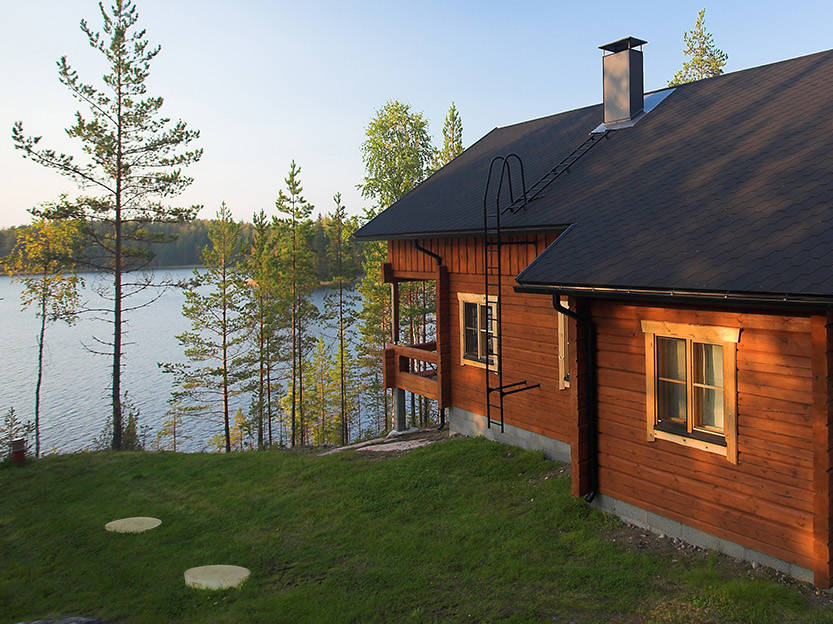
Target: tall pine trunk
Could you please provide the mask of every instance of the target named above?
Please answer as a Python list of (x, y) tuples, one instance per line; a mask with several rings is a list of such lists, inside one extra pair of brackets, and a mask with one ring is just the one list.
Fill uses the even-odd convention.
[(264, 354), (264, 325), (263, 298), (260, 294), (258, 298), (259, 328), (258, 336), (259, 374), (258, 401), (258, 450), (263, 450), (264, 440)]
[(222, 259), (222, 346), (223, 404), (225, 442), (226, 452), (230, 453), (231, 449), (230, 440), (229, 395), (228, 364), (228, 330), (227, 269), (226, 264), (227, 260), (224, 255)]
[(267, 412), (268, 436), (268, 442), (269, 448), (272, 448), (273, 443), (272, 426), (271, 384), (271, 341), (267, 337), (266, 342), (266, 390)]

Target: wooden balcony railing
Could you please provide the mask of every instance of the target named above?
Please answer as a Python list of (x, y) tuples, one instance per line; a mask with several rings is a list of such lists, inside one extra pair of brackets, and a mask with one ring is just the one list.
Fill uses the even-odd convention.
[(384, 384), (386, 388), (400, 388), (437, 401), (443, 406), (445, 401), (442, 395), (441, 386), (439, 379), (441, 364), (436, 342), (431, 342), (415, 345), (403, 345), (397, 344), (389, 346), (384, 353)]

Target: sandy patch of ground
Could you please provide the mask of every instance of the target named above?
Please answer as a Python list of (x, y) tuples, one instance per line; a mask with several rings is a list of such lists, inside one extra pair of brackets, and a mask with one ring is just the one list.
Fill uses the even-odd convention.
[(449, 433), (447, 427), (439, 431), (435, 428), (427, 429), (417, 429), (404, 433), (378, 438), (342, 447), (338, 447), (321, 452), (320, 455), (327, 455), (347, 451), (371, 452), (377, 455), (400, 455), (408, 452), (416, 448), (422, 447), (449, 437)]

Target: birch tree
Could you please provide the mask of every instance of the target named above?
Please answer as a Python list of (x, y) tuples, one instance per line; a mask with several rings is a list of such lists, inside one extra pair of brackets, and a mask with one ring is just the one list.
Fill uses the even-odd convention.
[(70, 324), (74, 323), (78, 311), (80, 300), (78, 289), (83, 280), (73, 272), (72, 257), (77, 243), (78, 225), (75, 221), (50, 221), (39, 219), (17, 232), (16, 244), (9, 256), (3, 259), (5, 268), (14, 280), (20, 280), (22, 284), (20, 298), (23, 309), (32, 308), (40, 322), (37, 343), (38, 348), (34, 406), (35, 455), (40, 458), (40, 417), (41, 389), (43, 377), (43, 357), (47, 325), (60, 320)]
[[(434, 155), (428, 130), (428, 121), (422, 114), (413, 112), (409, 105), (390, 100), (377, 110), (366, 129), (361, 151), (366, 174), (358, 186), (363, 196), (375, 204), (364, 213), (367, 221), (409, 192), (428, 175)], [(358, 353), (371, 393), (380, 394), (384, 407), (384, 429), (389, 421), (389, 409), (388, 402), (382, 391), (381, 374), (384, 350), (387, 346), (391, 332), (389, 315), (390, 307), (390, 290), (382, 281), (381, 266), (388, 258), (385, 242), (372, 241), (363, 244), (363, 259), (364, 277), (359, 286), (363, 301), (360, 317), (361, 342)]]

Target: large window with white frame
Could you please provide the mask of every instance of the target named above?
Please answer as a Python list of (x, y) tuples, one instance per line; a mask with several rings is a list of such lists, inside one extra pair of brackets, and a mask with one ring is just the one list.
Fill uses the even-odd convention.
[(484, 368), (488, 365), (490, 369), (497, 367), (497, 343), (495, 334), (497, 330), (497, 299), (493, 298), (487, 303), (483, 294), (458, 293), (460, 321), (460, 352), (461, 364), (478, 366)]
[(642, 320), (641, 325), (645, 336), (646, 374), (647, 435), (649, 440), (662, 439), (726, 456), (729, 461), (737, 463), (736, 402), (736, 351), (740, 330), (735, 328)]

